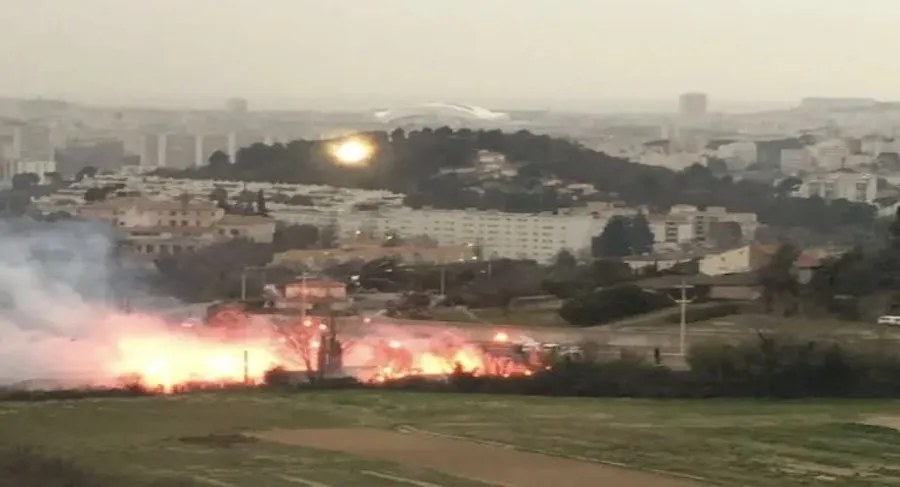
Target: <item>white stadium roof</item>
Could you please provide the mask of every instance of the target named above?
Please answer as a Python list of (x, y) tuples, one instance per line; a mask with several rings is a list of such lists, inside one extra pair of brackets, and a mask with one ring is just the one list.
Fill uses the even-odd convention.
[(400, 119), (420, 117), (437, 117), (462, 118), (476, 121), (509, 120), (510, 116), (506, 113), (493, 111), (485, 108), (460, 104), (442, 103), (434, 102), (375, 112), (376, 119), (385, 122), (389, 122)]

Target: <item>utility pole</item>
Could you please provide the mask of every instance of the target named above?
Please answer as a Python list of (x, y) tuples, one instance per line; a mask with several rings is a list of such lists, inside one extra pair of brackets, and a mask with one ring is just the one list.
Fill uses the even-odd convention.
[[(244, 329), (244, 344), (245, 344), (243, 352), (243, 378), (245, 386), (250, 384), (249, 367), (249, 352), (248, 343), (249, 324), (245, 324)], [(265, 277), (265, 267), (250, 266), (241, 269), (241, 301), (243, 306), (246, 306), (247, 294), (247, 277), (248, 271), (253, 270), (262, 271)]]
[(682, 357), (686, 357), (687, 320), (686, 318), (687, 306), (694, 301), (697, 297), (688, 298), (688, 291), (695, 287), (687, 284), (683, 278), (680, 285), (674, 287), (681, 291), (676, 299), (669, 295), (671, 300), (680, 306), (680, 322), (679, 345), (679, 353)]

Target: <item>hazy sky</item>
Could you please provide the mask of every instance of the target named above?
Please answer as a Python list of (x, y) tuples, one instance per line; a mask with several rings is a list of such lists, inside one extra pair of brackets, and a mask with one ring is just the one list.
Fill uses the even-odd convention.
[(861, 96), (900, 100), (900, 0), (223, 0), (0, 0), (0, 95), (58, 96), (81, 99), (219, 99), (241, 95), (252, 100), (335, 98), (420, 101), (429, 99), (485, 103), (518, 100), (612, 99), (669, 99), (686, 90), (707, 91), (714, 100), (792, 101), (804, 95)]

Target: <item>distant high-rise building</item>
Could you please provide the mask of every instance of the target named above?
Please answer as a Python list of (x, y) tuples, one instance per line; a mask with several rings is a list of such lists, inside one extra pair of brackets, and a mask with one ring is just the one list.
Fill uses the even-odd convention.
[(165, 143), (163, 152), (164, 162), (163, 167), (178, 169), (183, 169), (192, 168), (198, 166), (198, 162), (201, 158), (202, 150), (202, 138), (191, 134), (183, 134), (169, 133), (164, 136)]
[(679, 96), (679, 115), (681, 118), (694, 119), (703, 117), (707, 114), (708, 104), (708, 96), (704, 93), (692, 92), (694, 93), (685, 93)]
[(52, 139), (52, 134), (50, 128), (44, 125), (21, 123), (15, 123), (0, 126), (0, 137), (5, 140), (4, 144), (8, 146), (4, 151), (7, 158), (28, 161), (53, 161), (55, 148)]
[(248, 100), (241, 98), (231, 98), (226, 103), (226, 110), (235, 114), (242, 115), (248, 113)]
[(227, 154), (233, 161), (234, 155), (234, 147), (232, 134), (208, 134), (201, 136), (202, 140), (202, 150), (198, 164), (203, 165), (207, 164), (210, 156), (217, 151), (221, 151)]

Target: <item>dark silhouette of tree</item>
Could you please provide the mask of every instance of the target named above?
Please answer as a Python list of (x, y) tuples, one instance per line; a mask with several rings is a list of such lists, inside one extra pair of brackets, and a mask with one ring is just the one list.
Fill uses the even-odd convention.
[(230, 157), (224, 152), (220, 150), (216, 150), (209, 156), (208, 160), (208, 164), (211, 170), (218, 171), (223, 171), (227, 170), (227, 167), (231, 165)]
[(314, 200), (310, 196), (306, 195), (293, 195), (285, 202), (290, 205), (305, 206), (315, 206)]
[(779, 182), (775, 187), (775, 192), (776, 196), (784, 198), (789, 196), (799, 188), (802, 183), (801, 179), (797, 177), (792, 176), (784, 179)]
[(795, 304), (799, 293), (799, 283), (794, 272), (794, 265), (800, 253), (795, 246), (789, 243), (782, 243), (766, 265), (760, 271), (760, 283), (763, 289), (763, 300), (767, 314), (775, 311), (775, 305), (782, 304), (780, 314), (787, 314), (792, 310), (791, 306)]
[(558, 268), (574, 268), (579, 264), (576, 258), (570, 250), (563, 249), (558, 252), (554, 260), (554, 266)]
[(273, 248), (274, 252), (282, 252), (295, 249), (306, 249), (313, 248), (319, 243), (319, 228), (313, 225), (278, 225), (273, 238)]
[(728, 174), (729, 170), (727, 166), (726, 161), (720, 158), (712, 157), (707, 160), (706, 166), (714, 176), (720, 177)]
[[(163, 286), (178, 297), (190, 302), (200, 302), (231, 298), (240, 298), (241, 276), (241, 269), (251, 266), (257, 267), (269, 264), (272, 258), (272, 246), (259, 244), (243, 239), (235, 239), (230, 241), (216, 244), (192, 252), (168, 255), (158, 258), (155, 263), (163, 278)], [(253, 276), (248, 282), (250, 289), (248, 295), (259, 295), (261, 291), (261, 276)]]
[(624, 257), (630, 255), (632, 250), (631, 239), (631, 232), (629, 218), (622, 216), (614, 216), (608, 222), (600, 236), (595, 238), (592, 243), (592, 255), (595, 257)]
[(319, 231), (319, 247), (325, 249), (335, 248), (338, 244), (338, 229), (336, 225), (333, 224), (322, 227)]
[(12, 186), (14, 190), (27, 190), (39, 184), (41, 180), (40, 176), (34, 173), (28, 172), (16, 174), (12, 177)]
[(668, 297), (646, 292), (637, 286), (625, 284), (597, 290), (576, 298), (567, 300), (559, 310), (560, 316), (572, 325), (587, 326), (603, 324), (631, 316), (655, 311), (673, 305)]
[(263, 190), (259, 190), (257, 193), (256, 208), (256, 214), (263, 216), (268, 216), (268, 208), (267, 210), (265, 195)]
[(55, 186), (62, 186), (65, 182), (61, 174), (55, 171), (53, 171), (44, 173), (44, 177), (50, 185)]
[(223, 187), (218, 185), (209, 193), (209, 200), (220, 204), (220, 206), (223, 202), (227, 204), (228, 194), (227, 190)]
[(75, 177), (75, 181), (80, 182), (86, 177), (88, 178), (92, 178), (96, 176), (98, 172), (97, 168), (93, 166), (86, 166), (77, 172)]
[(889, 227), (888, 232), (889, 245), (896, 250), (900, 251), (900, 207), (898, 207), (895, 213), (894, 218)]
[(649, 222), (643, 213), (639, 213), (629, 221), (630, 231), (630, 245), (632, 254), (647, 254), (652, 252), (655, 238), (650, 228)]
[(85, 202), (100, 202), (104, 201), (115, 191), (115, 187), (111, 186), (104, 186), (102, 187), (95, 187), (89, 188), (85, 191), (84, 198)]

